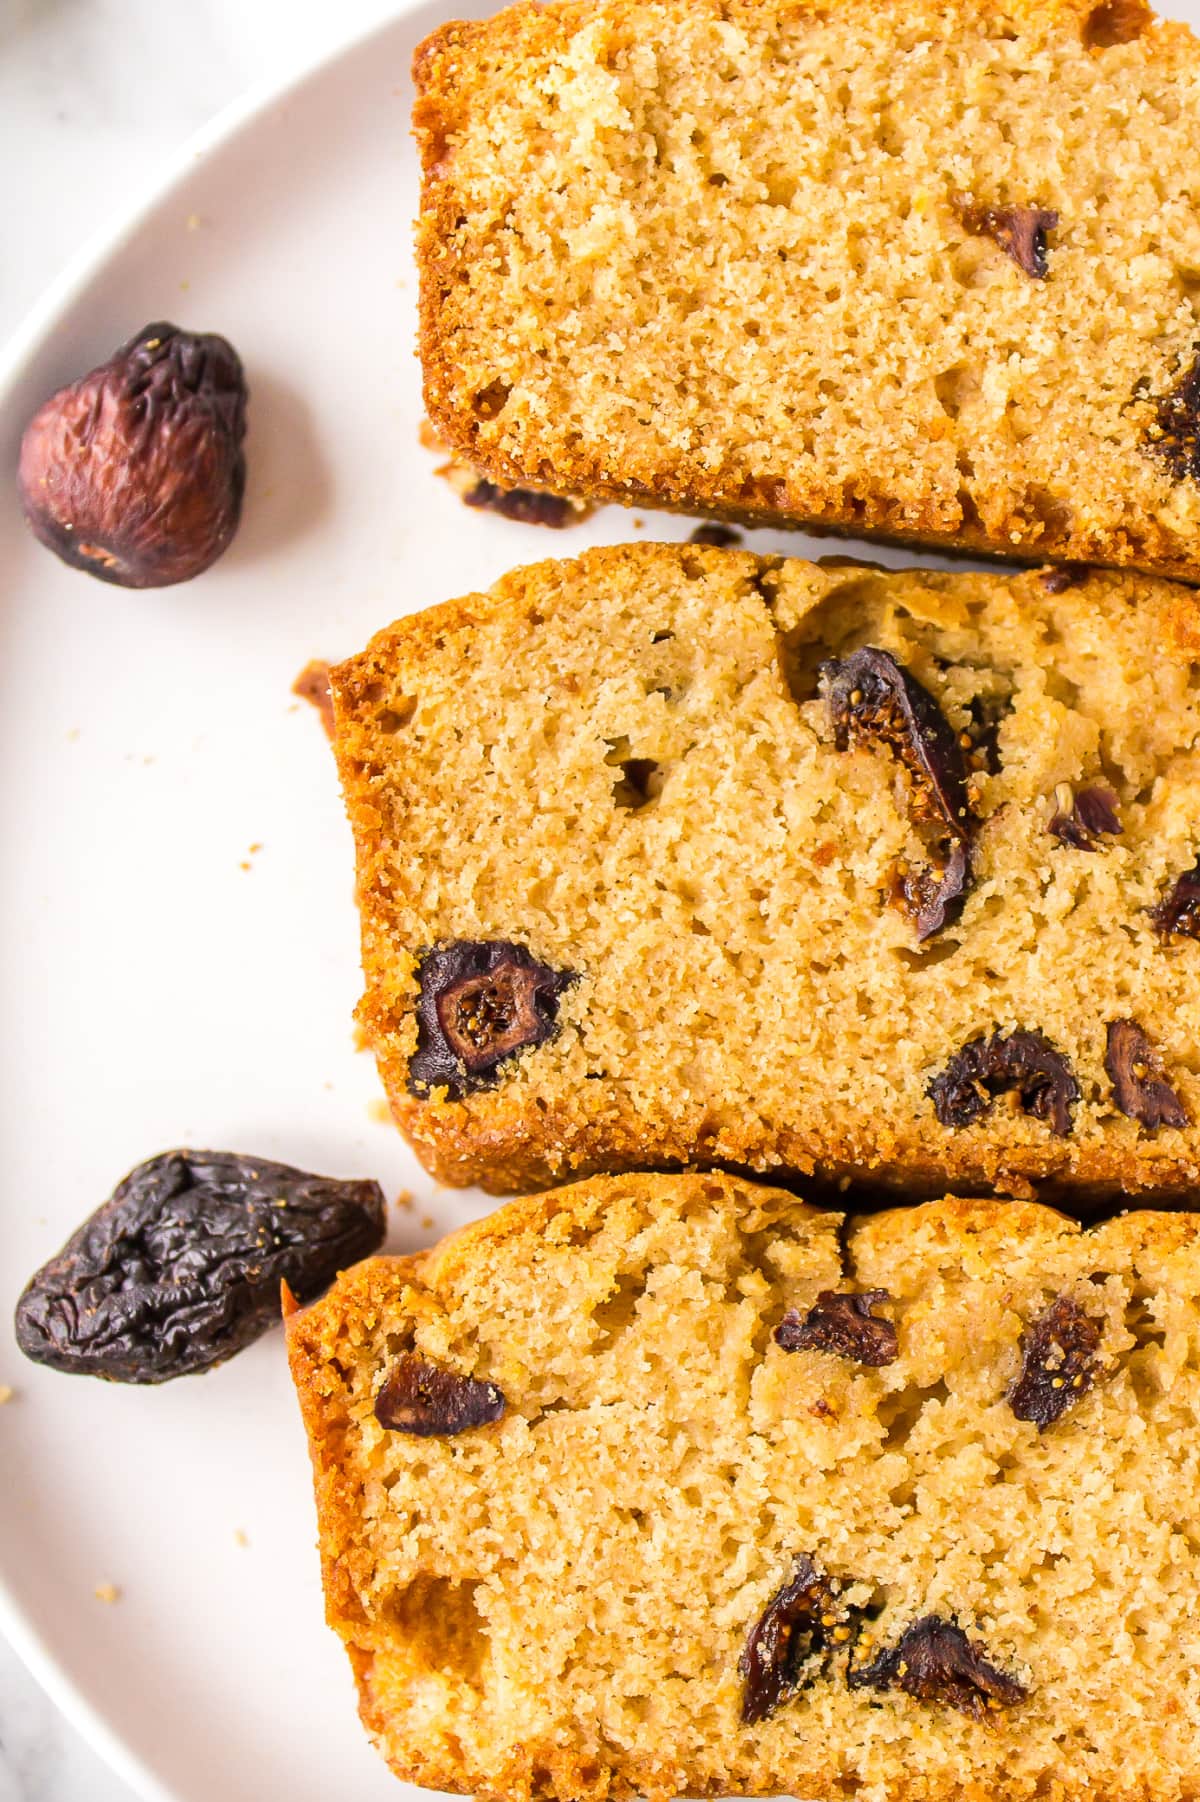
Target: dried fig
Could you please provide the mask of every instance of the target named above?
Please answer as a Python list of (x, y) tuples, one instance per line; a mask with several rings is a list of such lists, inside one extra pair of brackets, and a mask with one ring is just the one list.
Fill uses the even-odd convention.
[(1072, 1108), (1081, 1094), (1069, 1061), (1039, 1032), (1019, 1030), (1006, 1035), (998, 1032), (969, 1041), (926, 1086), (940, 1124), (955, 1129), (969, 1126), (989, 1112), (997, 1094), (1014, 1093), (1022, 1111), (1049, 1123), (1054, 1136), (1065, 1137), (1072, 1131)]
[(1026, 1687), (992, 1663), (955, 1621), (930, 1614), (908, 1626), (895, 1646), (885, 1650), (869, 1662), (852, 1665), (847, 1678), (851, 1689), (868, 1688), (882, 1692), (896, 1687), (918, 1701), (948, 1705), (978, 1721), (987, 1720), (989, 1712), (1017, 1704), (1026, 1698)]
[(828, 660), (818, 672), (827, 699), (836, 747), (840, 752), (861, 744), (880, 743), (903, 765), (910, 779), (910, 809), (913, 823), (928, 845), (933, 861), (925, 870), (897, 869), (892, 897), (914, 923), (919, 942), (941, 929), (958, 913), (970, 879), (969, 845), (974, 826), (964, 748), (932, 695), (888, 652), (865, 645), (843, 660)]
[(1008, 1401), (1016, 1418), (1034, 1423), (1041, 1432), (1054, 1423), (1094, 1385), (1102, 1324), (1088, 1315), (1071, 1296), (1062, 1293), (1030, 1325), (1021, 1336), (1022, 1369), (1008, 1391)]
[(1088, 579), (1089, 571), (1086, 565), (1076, 562), (1068, 562), (1054, 567), (1045, 569), (1040, 572), (1039, 579), (1044, 590), (1049, 594), (1056, 595), (1082, 583)]
[(849, 1611), (839, 1599), (842, 1587), (837, 1579), (828, 1579), (807, 1553), (797, 1556), (791, 1578), (778, 1588), (751, 1629), (738, 1664), (744, 1683), (741, 1717), (743, 1724), (753, 1725), (769, 1718), (816, 1676), (827, 1652), (850, 1639)]
[(953, 207), (965, 230), (970, 234), (986, 236), (996, 243), (1025, 274), (1042, 282), (1048, 277), (1047, 235), (1059, 224), (1059, 212), (1030, 205), (987, 207), (964, 193), (953, 196)]
[[(1196, 352), (1188, 369), (1182, 373), (1172, 387), (1155, 400), (1155, 417), (1147, 428), (1142, 446), (1148, 454), (1161, 458), (1176, 481), (1200, 480), (1200, 351)], [(1140, 385), (1133, 390), (1136, 399), (1147, 398)]]
[(1200, 858), (1192, 867), (1179, 875), (1163, 898), (1147, 911), (1160, 938), (1165, 939), (1175, 935), (1192, 938), (1200, 938)]
[(970, 827), (967, 773), (959, 741), (933, 696), (889, 653), (866, 645), (842, 660), (827, 660), (819, 672), (827, 696), (837, 750), (842, 751), (861, 743), (881, 742), (907, 768), (913, 784), (912, 806), (915, 819), (937, 823), (954, 836), (965, 837)]
[(385, 1233), (385, 1202), (377, 1183), (333, 1179), (236, 1153), (181, 1150), (161, 1154), (136, 1167), (27, 1285), (16, 1308), (16, 1341), (27, 1357), (61, 1371), (149, 1385), (210, 1368), (242, 1349), (279, 1319), (281, 1282), (305, 1301), (313, 1299), (341, 1270), (378, 1249)]
[(894, 1363), (898, 1355), (898, 1338), (894, 1323), (872, 1312), (878, 1304), (892, 1299), (885, 1289), (874, 1289), (856, 1293), (824, 1290), (818, 1295), (815, 1305), (803, 1315), (796, 1309), (788, 1309), (774, 1333), (775, 1341), (786, 1351), (809, 1349), (833, 1353), (869, 1367), (877, 1368)]
[(1103, 785), (1086, 786), (1076, 791), (1064, 783), (1056, 793), (1056, 808), (1046, 827), (1046, 832), (1072, 848), (1090, 853), (1102, 848), (1098, 841), (1104, 836), (1120, 835), (1123, 830), (1117, 813), (1118, 797), (1112, 789)]
[(408, 1352), (395, 1361), (377, 1395), (374, 1412), (379, 1423), (387, 1429), (421, 1437), (450, 1437), (503, 1418), (507, 1404), (503, 1392), (495, 1385), (439, 1365), (415, 1352)]
[(1118, 1019), (1109, 1023), (1106, 1030), (1105, 1068), (1113, 1084), (1114, 1098), (1121, 1111), (1153, 1133), (1162, 1125), (1180, 1129), (1189, 1124), (1189, 1117), (1176, 1091), (1162, 1074), (1161, 1060), (1149, 1037), (1137, 1023), (1129, 1019)]
[(18, 485), (26, 520), (36, 537), (67, 563), (108, 582), (131, 588), (160, 587), (188, 580), (209, 567), (229, 545), (238, 526), (245, 482), (244, 439), (247, 390), (240, 358), (224, 337), (186, 333), (170, 323), (155, 323), (144, 328), (105, 363), (53, 395), (30, 420), (21, 444)]
[(586, 516), (570, 499), (538, 490), (502, 487), (482, 476), (478, 476), (460, 497), (468, 507), (489, 511), (515, 522), (561, 529)]
[(502, 940), (486, 941), (454, 941), (422, 951), (418, 967), (418, 1044), (409, 1066), (409, 1091), (421, 1096), (443, 1084), (455, 1098), (470, 1090), (493, 1086), (502, 1079), (502, 1067), (518, 1053), (552, 1038), (557, 1030), (560, 995), (577, 979), (573, 971), (557, 971), (535, 959), (525, 946)]

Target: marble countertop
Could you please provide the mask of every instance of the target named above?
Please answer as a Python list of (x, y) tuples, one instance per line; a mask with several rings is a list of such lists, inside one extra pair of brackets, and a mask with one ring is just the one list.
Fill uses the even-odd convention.
[[(265, 0), (39, 0), (0, 0), (0, 214), (5, 222), (5, 251), (0, 260), (0, 344), (7, 339), (67, 258), (96, 230), (116, 221), (152, 184), (156, 169), (180, 142), (248, 87), (294, 65), (395, 9), (391, 0)], [(105, 1767), (29, 1676), (9, 1647), (0, 1638), (0, 1802), (134, 1802), (133, 1792)]]

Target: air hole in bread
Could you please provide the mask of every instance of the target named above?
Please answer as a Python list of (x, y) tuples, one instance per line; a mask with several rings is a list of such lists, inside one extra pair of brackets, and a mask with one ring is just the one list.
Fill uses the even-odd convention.
[(423, 1575), (416, 1578), (387, 1601), (387, 1612), (397, 1632), (411, 1650), (413, 1663), (419, 1668), (440, 1671), (473, 1686), (479, 1683), (490, 1646), (488, 1633), (475, 1601), (476, 1585), (443, 1577)]
[(1125, 1307), (1124, 1322), (1126, 1330), (1134, 1340), (1137, 1349), (1162, 1349), (1165, 1345), (1165, 1331), (1156, 1313), (1153, 1296), (1143, 1290), (1135, 1290)]
[(965, 405), (979, 395), (980, 383), (977, 371), (970, 364), (958, 364), (940, 372), (934, 378), (934, 388), (939, 405), (949, 418), (956, 419)]
[(629, 758), (616, 765), (621, 773), (613, 785), (613, 801), (618, 808), (633, 812), (642, 811), (658, 799), (664, 784), (664, 772), (662, 766), (653, 760), (645, 758)]
[(960, 509), (963, 529), (974, 529), (980, 531), (984, 530), (982, 518), (971, 494), (966, 487), (960, 485), (956, 496)]
[(416, 697), (400, 696), (394, 706), (381, 710), (376, 717), (376, 722), (380, 731), (391, 736), (410, 722), (416, 711), (418, 702)]
[(473, 410), (477, 418), (488, 420), (496, 418), (506, 405), (511, 393), (511, 387), (507, 382), (497, 379), (475, 394), (472, 403)]
[(961, 949), (961, 941), (954, 939), (933, 941), (920, 948), (912, 948), (904, 946), (893, 947), (893, 953), (910, 972), (918, 972), (937, 967)]
[(944, 1381), (938, 1380), (927, 1389), (911, 1384), (883, 1398), (878, 1406), (877, 1417), (886, 1432), (880, 1448), (881, 1452), (903, 1450), (926, 1410), (931, 1406), (939, 1407), (947, 1401), (950, 1393)]
[(592, 1347), (593, 1351), (607, 1350), (634, 1324), (640, 1299), (645, 1292), (646, 1273), (618, 1276), (608, 1297), (592, 1310), (592, 1324), (596, 1334)]

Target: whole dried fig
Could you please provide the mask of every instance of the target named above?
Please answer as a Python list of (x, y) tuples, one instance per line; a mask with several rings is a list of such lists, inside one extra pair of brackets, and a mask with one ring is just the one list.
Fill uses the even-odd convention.
[(178, 1150), (161, 1154), (136, 1167), (28, 1283), (16, 1306), (16, 1342), (28, 1358), (61, 1371), (149, 1385), (210, 1368), (237, 1353), (279, 1319), (281, 1282), (302, 1301), (312, 1300), (344, 1268), (377, 1250), (385, 1234), (385, 1200), (378, 1183), (332, 1179), (266, 1160), (229, 1152)]
[(149, 324), (105, 363), (53, 395), (29, 421), (21, 445), (17, 486), (27, 522), (36, 537), (67, 563), (110, 583), (135, 588), (166, 586), (193, 578), (209, 567), (229, 545), (238, 526), (245, 482), (244, 439), (247, 390), (240, 358), (224, 337), (186, 333), (170, 323)]

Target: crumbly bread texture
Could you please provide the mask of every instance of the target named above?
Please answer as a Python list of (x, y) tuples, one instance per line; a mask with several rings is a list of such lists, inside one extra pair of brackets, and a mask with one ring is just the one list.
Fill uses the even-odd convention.
[[(1150, 1059), (1190, 1121), (1200, 1119), (1200, 942), (1158, 930), (1151, 912), (1194, 865), (1200, 840), (1200, 602), (1192, 591), (1128, 573), (1094, 573), (1062, 588), (1060, 577), (833, 568), (724, 550), (652, 545), (607, 549), (514, 572), (491, 591), (399, 620), (334, 672), (335, 746), (356, 839), (366, 992), (360, 1011), (397, 1120), (439, 1179), (512, 1192), (599, 1170), (699, 1163), (869, 1178), (928, 1195), (968, 1184), (1030, 1194), (1029, 1183), (1072, 1183), (1078, 1197), (1144, 1189), (1184, 1194), (1197, 1178), (1198, 1127), (1145, 1123), (1121, 1110), (1107, 1063), (1109, 1024), (1131, 1019), (1150, 1039)], [(971, 741), (969, 874), (962, 913), (925, 938), (895, 897), (901, 874), (933, 870), (919, 815), (923, 793), (900, 759), (870, 739), (841, 750), (818, 666), (865, 645), (881, 649), (925, 689), (953, 733)], [(429, 1055), (432, 996), (449, 947), (508, 946), (560, 986), (533, 999), (540, 1025), (497, 1067), (457, 1085)], [(1056, 1128), (1028, 1084), (964, 1082), (971, 1121), (943, 1124), (929, 1086), (969, 1044), (1037, 1033), (1080, 1090)], [(1096, 787), (1110, 795), (1119, 828), (1081, 848), (1048, 830)]]
[[(371, 1260), (289, 1324), (290, 1357), (313, 1453), (328, 1618), (350, 1649), (366, 1728), (399, 1775), (427, 1786), (506, 1799), (780, 1793), (875, 1802), (1191, 1802), (1200, 1792), (1200, 1222), (1185, 1214), (1135, 1212), (1086, 1231), (1040, 1204), (947, 1200), (846, 1223), (781, 1192), (723, 1176), (634, 1176), (598, 1179), (506, 1207), (421, 1258)], [(757, 1724), (743, 1724), (747, 1684), (739, 1666), (753, 1628), (806, 1559), (840, 1592), (810, 1657), (799, 1646), (793, 1693)], [(410, 1354), (501, 1390), (503, 1418), (450, 1436), (421, 1438), (382, 1427), (374, 1411), (384, 1379)], [(923, 1697), (906, 1692), (903, 1660), (889, 1682), (848, 1683), (929, 1616), (960, 1632), (1003, 1682), (1007, 1699), (964, 1714), (938, 1683)], [(1034, 1327), (1054, 1305), (1086, 1316), (1095, 1346), (1087, 1387), (1046, 1427), (1018, 1418), (1010, 1398)], [(825, 1291), (886, 1290), (870, 1304), (896, 1326), (896, 1360), (874, 1369), (832, 1350), (785, 1351), (774, 1336), (789, 1309), (805, 1314)]]
[(930, 0), (911, 6), (844, 0), (835, 7), (775, 0), (552, 0), (441, 28), (417, 53), (415, 128), (425, 167), (420, 227), (421, 343), (428, 411), (441, 433), (493, 479), (614, 500), (984, 548), (1017, 556), (1137, 565), (1200, 581), (1199, 382), (1188, 383), (1200, 334), (1200, 218), (1193, 197), (1200, 146), (1200, 46), (1183, 24), (1156, 20), (1140, 0)]

